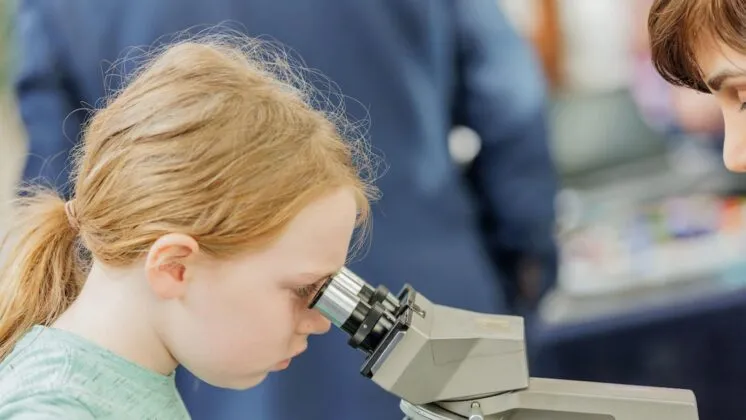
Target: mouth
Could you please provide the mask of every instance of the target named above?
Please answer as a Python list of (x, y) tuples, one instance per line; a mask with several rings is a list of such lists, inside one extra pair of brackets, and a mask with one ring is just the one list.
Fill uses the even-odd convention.
[(300, 355), (304, 352), (306, 351), (308, 345), (306, 344), (308, 343), (304, 343), (304, 344), (298, 351), (294, 352), (292, 356), (288, 359), (290, 359), (294, 358)]
[(299, 351), (295, 352), (292, 356), (277, 363), (275, 367), (275, 369), (279, 370), (283, 370), (287, 368), (291, 363), (292, 359), (298, 356), (303, 353), (306, 349), (308, 345), (304, 345)]
[(305, 346), (303, 349), (295, 353), (291, 358), (294, 358), (299, 356), (306, 350)]
[(275, 370), (283, 370), (288, 368), (291, 362), (291, 357), (280, 362), (275, 366)]

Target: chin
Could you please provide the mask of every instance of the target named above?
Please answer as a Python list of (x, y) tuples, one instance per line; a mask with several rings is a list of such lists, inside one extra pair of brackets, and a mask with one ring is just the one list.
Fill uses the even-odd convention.
[(207, 382), (211, 385), (219, 388), (242, 391), (250, 389), (258, 385), (266, 379), (268, 373), (255, 373), (241, 376), (240, 377), (236, 376), (229, 378), (223, 378), (222, 380), (213, 382)]

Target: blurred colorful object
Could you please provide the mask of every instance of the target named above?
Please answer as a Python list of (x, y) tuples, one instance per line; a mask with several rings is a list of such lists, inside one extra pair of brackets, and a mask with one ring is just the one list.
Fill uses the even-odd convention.
[(579, 227), (565, 234), (562, 243), (562, 267), (559, 281), (562, 289), (570, 293), (582, 295), (612, 293), (633, 288), (674, 283), (688, 279), (699, 274), (708, 274), (746, 263), (746, 197), (723, 197), (704, 195), (692, 195), (668, 198), (624, 209), (594, 209), (585, 213), (591, 215)]

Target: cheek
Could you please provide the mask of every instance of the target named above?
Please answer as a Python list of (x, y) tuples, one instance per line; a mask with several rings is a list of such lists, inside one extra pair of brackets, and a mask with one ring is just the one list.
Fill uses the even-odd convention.
[(263, 288), (251, 283), (239, 282), (206, 281), (202, 283), (195, 282), (189, 290), (183, 301), (169, 304), (162, 333), (171, 352), (177, 361), (203, 380), (215, 386), (239, 389), (244, 389), (255, 385), (282, 360), (290, 356), (304, 344), (295, 332), (296, 318), (299, 306), (297, 301), (289, 291), (270, 286)]
[(233, 362), (246, 364), (250, 362), (260, 364), (274, 361), (279, 355), (284, 354), (291, 343), (294, 331), (295, 315), (292, 299), (286, 291), (278, 290), (232, 290), (223, 292), (215, 291), (204, 298), (202, 307), (195, 313), (204, 335), (208, 337), (215, 352), (227, 363)]

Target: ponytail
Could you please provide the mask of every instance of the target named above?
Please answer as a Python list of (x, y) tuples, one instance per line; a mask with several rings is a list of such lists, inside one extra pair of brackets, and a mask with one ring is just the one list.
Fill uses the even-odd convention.
[(82, 265), (78, 260), (79, 248), (75, 226), (70, 222), (65, 202), (55, 193), (49, 190), (37, 189), (19, 198), (11, 228), (3, 243), (3, 267), (0, 273), (0, 360), (4, 359), (24, 333), (36, 324), (48, 325), (54, 322), (70, 305), (80, 292), (84, 279)]

